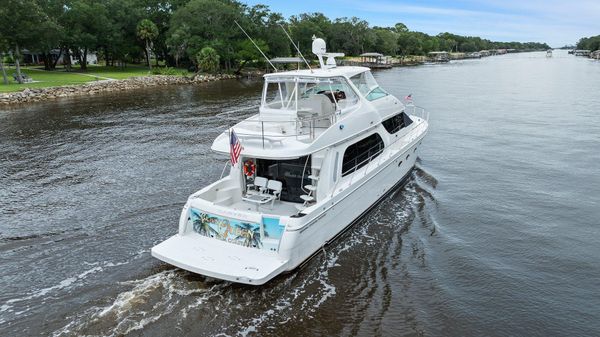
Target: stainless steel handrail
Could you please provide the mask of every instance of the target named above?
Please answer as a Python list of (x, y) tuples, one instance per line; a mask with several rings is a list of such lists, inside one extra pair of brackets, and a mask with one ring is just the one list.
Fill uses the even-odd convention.
[[(340, 114), (339, 110), (326, 115), (320, 115), (301, 117), (296, 116), (296, 118), (288, 120), (266, 120), (261, 118), (254, 120), (249, 120), (256, 115), (249, 117), (242, 121), (238, 118), (232, 118), (231, 113), (235, 112), (249, 110), (260, 106), (253, 106), (229, 111), (218, 115), (224, 115), (228, 125), (228, 130), (231, 128), (232, 122), (236, 124), (241, 123), (253, 124), (260, 127), (260, 136), (256, 133), (249, 133), (241, 131), (236, 131), (236, 134), (242, 139), (260, 138), (262, 142), (262, 147), (265, 148), (265, 137), (267, 137), (267, 143), (272, 144), (271, 138), (279, 139), (283, 139), (291, 137), (308, 136), (313, 140), (316, 136), (316, 129), (325, 128), (317, 126), (318, 122), (329, 120), (330, 126), (336, 123)], [(416, 116), (426, 121), (429, 119), (429, 112), (422, 107), (410, 103), (405, 106), (405, 111), (410, 115)], [(276, 125), (280, 127), (284, 126), (282, 129), (283, 131), (288, 124), (290, 132), (272, 133), (265, 133), (265, 126)], [(308, 133), (302, 133), (303, 128), (307, 128)], [(276, 140), (274, 142), (281, 142)]]
[(226, 161), (224, 166), (220, 177), (219, 180), (222, 179), (228, 164), (232, 163), (230, 161), (229, 159), (228, 161)]
[[(336, 123), (339, 115), (339, 110), (325, 115), (319, 115), (302, 117), (298, 117), (288, 120), (266, 120), (261, 118), (250, 120), (257, 115), (253, 115), (243, 120), (231, 116), (230, 112), (249, 110), (250, 108), (243, 108), (224, 113), (224, 118), (228, 125), (228, 129), (231, 128), (232, 123), (244, 125), (245, 123), (260, 127), (260, 136), (256, 133), (250, 133), (236, 130), (236, 134), (243, 140), (245, 138), (261, 138), (264, 149), (265, 137), (270, 138), (284, 138), (304, 136), (308, 136), (313, 140), (316, 135), (316, 129), (325, 128), (321, 126), (317, 126), (319, 122), (328, 121), (330, 126)], [(273, 125), (285, 130), (285, 125), (289, 126), (289, 132), (274, 133), (270, 133), (264, 128)], [(303, 128), (307, 128), (306, 133), (301, 132)]]
[(405, 106), (405, 111), (408, 112), (407, 109), (412, 109), (412, 113), (409, 113), (409, 115), (414, 115), (423, 119), (426, 121), (430, 120), (429, 119), (429, 112), (422, 107), (410, 103)]

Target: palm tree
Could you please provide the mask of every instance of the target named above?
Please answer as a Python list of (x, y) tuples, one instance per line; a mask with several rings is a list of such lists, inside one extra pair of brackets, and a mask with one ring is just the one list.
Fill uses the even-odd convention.
[(150, 52), (152, 40), (158, 36), (159, 32), (157, 27), (151, 20), (147, 19), (143, 19), (138, 23), (137, 28), (137, 36), (145, 42), (146, 55), (147, 65), (151, 71), (152, 68), (150, 61)]
[(209, 47), (204, 47), (196, 56), (196, 61), (198, 66), (202, 71), (209, 72), (215, 72), (219, 69), (219, 65), (220, 57), (217, 52), (213, 48)]

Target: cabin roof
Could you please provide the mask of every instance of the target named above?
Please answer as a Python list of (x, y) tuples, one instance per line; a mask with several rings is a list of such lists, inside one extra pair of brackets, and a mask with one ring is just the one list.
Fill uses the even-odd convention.
[(296, 76), (319, 77), (325, 77), (340, 76), (351, 77), (357, 74), (371, 70), (367, 67), (351, 66), (339, 66), (341, 67), (329, 68), (324, 69), (322, 68), (313, 68), (312, 71), (308, 69), (297, 70), (282, 72), (271, 73), (263, 75), (266, 78), (271, 78), (283, 76)]
[(373, 52), (369, 52), (361, 54), (358, 56), (365, 57), (383, 57), (384, 55), (379, 53)]
[(273, 63), (302, 63), (304, 62), (302, 58), (298, 57), (277, 57), (270, 59), (270, 62)]

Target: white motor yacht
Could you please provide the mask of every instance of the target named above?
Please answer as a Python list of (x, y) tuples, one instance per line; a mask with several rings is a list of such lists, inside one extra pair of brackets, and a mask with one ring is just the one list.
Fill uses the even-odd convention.
[(367, 67), (336, 67), (335, 58), (341, 54), (326, 53), (324, 40), (313, 40), (313, 53), (319, 57), (320, 68), (264, 74), (264, 88), (258, 113), (232, 126), (217, 137), (212, 145), (213, 150), (231, 156), (233, 162), (227, 175), (190, 196), (181, 212), (178, 233), (152, 248), (152, 255), (160, 260), (189, 271), (211, 277), (246, 284), (261, 285), (282, 273), (293, 270), (319, 251), (368, 211), (384, 197), (404, 182), (413, 168), (421, 148), (421, 143), (428, 130), (428, 115), (426, 111), (391, 95), (379, 86)]

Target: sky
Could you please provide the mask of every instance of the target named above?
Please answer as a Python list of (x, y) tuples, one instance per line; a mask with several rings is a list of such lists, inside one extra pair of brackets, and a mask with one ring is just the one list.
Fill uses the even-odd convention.
[(241, 0), (248, 5), (263, 4), (268, 5), (272, 11), (281, 13), (287, 18), (292, 15), (310, 12), (320, 12), (331, 18), (355, 16), (368, 21), (371, 26), (392, 26), (399, 21), (406, 24), (410, 30), (424, 32), (434, 36), (442, 31), (462, 35), (483, 37), (494, 41), (545, 42), (554, 47), (574, 44), (582, 37), (600, 35), (600, 0), (455, 0), (451, 1), (421, 0), (396, 1), (388, 0), (311, 0), (293, 1), (259, 0)]

